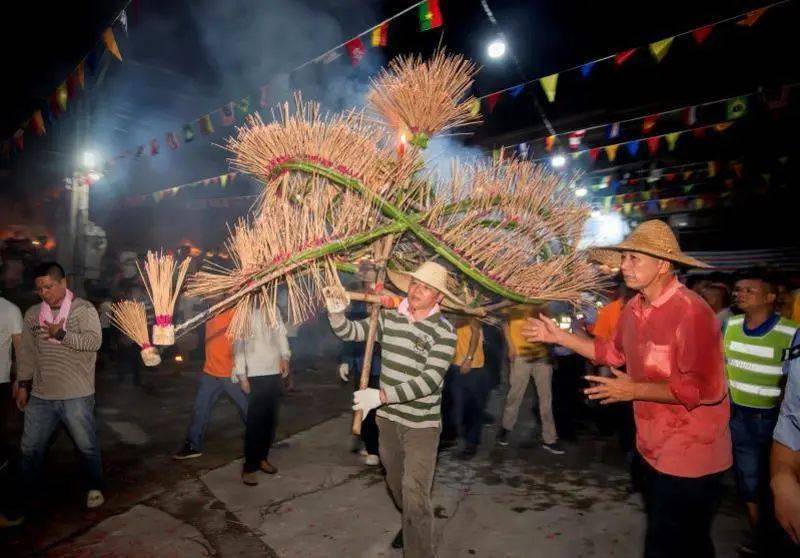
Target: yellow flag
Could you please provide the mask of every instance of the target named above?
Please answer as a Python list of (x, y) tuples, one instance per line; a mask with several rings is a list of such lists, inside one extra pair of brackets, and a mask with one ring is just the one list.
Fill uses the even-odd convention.
[(58, 86), (55, 93), (55, 97), (59, 108), (61, 112), (65, 112), (67, 107), (67, 102), (68, 94), (67, 90), (66, 83), (62, 83), (62, 84)]
[(667, 54), (672, 43), (675, 37), (669, 37), (669, 38), (654, 42), (649, 44), (649, 48), (651, 53), (656, 60), (660, 63)]
[(109, 52), (116, 58), (120, 61), (123, 61), (115, 39), (112, 29), (109, 27), (104, 31), (103, 36), (103, 40), (104, 44)]
[(678, 139), (682, 132), (673, 132), (675, 133), (666, 134), (665, 138), (668, 145), (668, 150), (673, 151), (676, 145)]
[(617, 154), (618, 149), (620, 144), (615, 144), (613, 145), (609, 145), (605, 147), (606, 154), (609, 162), (615, 161)]
[(479, 115), (480, 111), (480, 100), (478, 99), (473, 99), (470, 104), (470, 114), (471, 116), (475, 116)]
[(544, 77), (539, 80), (542, 87), (549, 102), (554, 102), (556, 95), (556, 89), (558, 78), (558, 74), (554, 74)]
[(714, 129), (718, 132), (720, 132), (720, 133), (725, 131), (732, 126), (733, 122), (725, 122), (714, 125)]
[(225, 174), (219, 177), (220, 179), (220, 183), (222, 188), (225, 188), (227, 184), (228, 176), (229, 175)]

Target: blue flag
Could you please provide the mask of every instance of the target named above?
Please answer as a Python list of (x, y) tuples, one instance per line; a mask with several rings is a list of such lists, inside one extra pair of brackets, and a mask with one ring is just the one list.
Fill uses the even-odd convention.
[(519, 94), (523, 91), (524, 87), (524, 85), (519, 85), (514, 87), (509, 90), (510, 95), (514, 98), (518, 97)]
[(640, 142), (639, 140), (637, 140), (626, 143), (626, 148), (631, 156), (636, 156), (636, 155), (638, 151)]
[(581, 68), (581, 73), (584, 78), (588, 77), (592, 69), (596, 63), (597, 62), (588, 62), (590, 63), (584, 64)]

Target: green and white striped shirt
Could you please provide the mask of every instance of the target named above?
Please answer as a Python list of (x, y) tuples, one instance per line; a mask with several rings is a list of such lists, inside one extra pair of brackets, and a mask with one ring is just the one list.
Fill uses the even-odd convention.
[[(381, 345), (381, 364), (380, 385), (386, 395), (388, 403), (377, 410), (378, 416), (414, 428), (439, 427), (441, 420), (441, 393), (445, 374), (455, 355), (456, 335), (454, 327), (438, 312), (422, 320), (411, 322), (403, 315), (394, 310), (382, 310), (379, 315), (377, 340)], [(341, 314), (331, 314), (329, 318), (334, 333), (344, 341), (365, 341), (370, 319), (350, 321)]]

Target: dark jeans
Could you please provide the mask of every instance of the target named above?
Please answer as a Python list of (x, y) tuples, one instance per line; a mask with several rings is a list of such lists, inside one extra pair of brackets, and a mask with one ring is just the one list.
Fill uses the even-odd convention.
[(282, 377), (278, 374), (263, 376), (257, 376), (249, 378), (251, 391), (248, 397), (248, 407), (246, 423), (245, 444), (245, 463), (243, 468), (244, 472), (251, 472), (259, 470), (260, 461), (267, 459), (271, 445), (274, 439), (277, 425), (279, 400), (282, 392)]
[(731, 404), (731, 412), (730, 427), (733, 445), (734, 467), (738, 490), (741, 497), (745, 502), (758, 502), (764, 499), (765, 492), (769, 493), (770, 453), (772, 442), (772, 437), (778, 417), (779, 408), (765, 410), (749, 408)]
[(210, 419), (213, 407), (220, 396), (223, 392), (227, 393), (238, 409), (242, 419), (245, 423), (248, 407), (247, 398), (238, 383), (233, 383), (228, 377), (215, 377), (204, 372), (201, 373), (193, 410), (192, 419), (186, 435), (186, 440), (193, 449), (198, 451), (202, 450), (205, 433)]
[(87, 490), (102, 489), (102, 469), (100, 449), (97, 439), (94, 415), (94, 395), (84, 397), (62, 400), (45, 400), (31, 395), (25, 409), (24, 427), (21, 444), (21, 474), (25, 491), (29, 493), (35, 490), (46, 450), (51, 437), (59, 423), (63, 423), (72, 439), (80, 459)]
[(644, 497), (647, 514), (647, 527), (644, 558), (713, 558), (715, 554), (714, 546), (710, 536), (711, 525), (720, 501), (722, 492), (722, 472), (696, 478), (687, 478), (668, 475), (657, 471), (645, 462), (644, 466)]
[(450, 441), (454, 440), (458, 434), (458, 429), (455, 410), (454, 377), (459, 374), (457, 366), (451, 364), (446, 373), (443, 382), (441, 400), (441, 418), (442, 422), (440, 440)]
[(474, 368), (464, 375), (457, 368), (452, 378), (453, 408), (454, 420), (459, 437), (468, 444), (477, 446), (480, 442), (483, 420), (483, 416), (486, 400), (488, 378), (484, 368)]
[(582, 400), (581, 385), (585, 383), (582, 378), (586, 373), (585, 365), (586, 361), (582, 356), (573, 354), (556, 357), (552, 382), (553, 414), (559, 438), (574, 439), (576, 435), (575, 422), (582, 410), (583, 405)]

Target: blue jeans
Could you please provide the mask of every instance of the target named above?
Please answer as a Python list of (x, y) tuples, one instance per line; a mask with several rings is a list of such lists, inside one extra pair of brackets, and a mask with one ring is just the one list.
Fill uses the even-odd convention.
[(243, 422), (246, 422), (247, 408), (247, 398), (239, 384), (234, 383), (227, 377), (216, 377), (203, 372), (201, 375), (192, 415), (192, 420), (187, 432), (186, 440), (193, 449), (198, 451), (202, 450), (204, 437), (213, 407), (223, 391), (229, 395), (238, 409)]
[(773, 409), (758, 409), (745, 407), (732, 403), (731, 408), (730, 428), (733, 446), (734, 468), (738, 488), (741, 498), (746, 502), (760, 502), (767, 494), (769, 490), (770, 456), (773, 432), (777, 422), (779, 411), (777, 407)]
[(98, 444), (94, 416), (95, 395), (63, 400), (46, 400), (31, 395), (24, 413), (24, 427), (21, 444), (21, 474), (26, 492), (35, 490), (44, 457), (50, 438), (60, 422), (64, 424), (74, 443), (80, 458), (87, 490), (102, 489), (102, 469), (100, 449)]
[(486, 402), (486, 386), (489, 382), (486, 371), (483, 367), (471, 369), (467, 374), (462, 374), (458, 367), (451, 367), (454, 371), (451, 377), (452, 385), (454, 421), (458, 436), (468, 444), (475, 446), (479, 445), (483, 423), (483, 415)]

